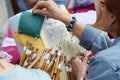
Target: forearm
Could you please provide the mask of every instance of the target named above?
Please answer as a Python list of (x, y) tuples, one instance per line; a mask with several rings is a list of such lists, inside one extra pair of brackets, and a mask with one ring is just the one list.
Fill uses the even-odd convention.
[[(77, 21), (73, 27), (72, 31), (74, 35), (76, 35), (79, 40), (85, 28), (85, 25)], [(64, 14), (61, 15), (63, 16), (59, 16), (59, 20), (60, 20), (66, 25), (66, 29), (70, 24), (70, 23), (72, 20), (72, 16)]]
[[(53, 0), (49, 0), (45, 1), (39, 1), (37, 5), (36, 3), (36, 5), (33, 9), (32, 13), (35, 14), (42, 14), (48, 16), (46, 17), (50, 17), (61, 21), (66, 25), (67, 28), (71, 23), (72, 19), (72, 16), (68, 14), (65, 14), (58, 6)], [(73, 25), (72, 33), (73, 31), (73, 34), (77, 36), (79, 40), (85, 28), (85, 25), (77, 22)], [(46, 10), (42, 10), (45, 8), (46, 8)]]
[(5, 73), (10, 71), (14, 69), (15, 67), (15, 65), (9, 63), (1, 59), (0, 60), (0, 73)]

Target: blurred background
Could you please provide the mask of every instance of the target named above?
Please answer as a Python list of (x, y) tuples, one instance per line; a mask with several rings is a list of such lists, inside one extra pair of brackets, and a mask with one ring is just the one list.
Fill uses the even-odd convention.
[(5, 0), (7, 5), (9, 17), (13, 16), (14, 14), (14, 13), (10, 0)]

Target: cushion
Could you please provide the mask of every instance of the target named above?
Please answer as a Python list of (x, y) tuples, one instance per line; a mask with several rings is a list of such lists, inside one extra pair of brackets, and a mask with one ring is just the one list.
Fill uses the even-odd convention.
[(41, 29), (45, 16), (41, 15), (34, 15), (30, 12), (23, 12), (20, 17), (18, 29), (18, 32), (21, 34), (25, 34), (35, 37), (39, 38), (40, 37), (40, 33)]

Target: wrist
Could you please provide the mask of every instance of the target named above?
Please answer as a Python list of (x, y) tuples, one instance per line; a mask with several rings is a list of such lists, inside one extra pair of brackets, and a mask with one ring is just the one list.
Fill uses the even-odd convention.
[(57, 19), (63, 22), (66, 26), (70, 26), (68, 25), (70, 24), (72, 20), (72, 16), (68, 14), (60, 14), (59, 18)]
[(70, 33), (71, 32), (77, 21), (75, 17), (72, 17), (72, 19), (69, 25), (68, 27), (67, 25), (67, 29)]

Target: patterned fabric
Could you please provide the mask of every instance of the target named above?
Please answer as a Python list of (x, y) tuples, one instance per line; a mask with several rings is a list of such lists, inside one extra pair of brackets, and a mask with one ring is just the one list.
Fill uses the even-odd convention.
[[(8, 62), (15, 64), (18, 64), (20, 60), (20, 55), (18, 51), (18, 49), (15, 42), (11, 44), (6, 45), (8, 46), (3, 45), (6, 44), (10, 42), (10, 40), (7, 42), (7, 41), (2, 45), (3, 59), (7, 61)], [(9, 27), (7, 37), (6, 38), (10, 39), (14, 40), (13, 36), (10, 29)]]

